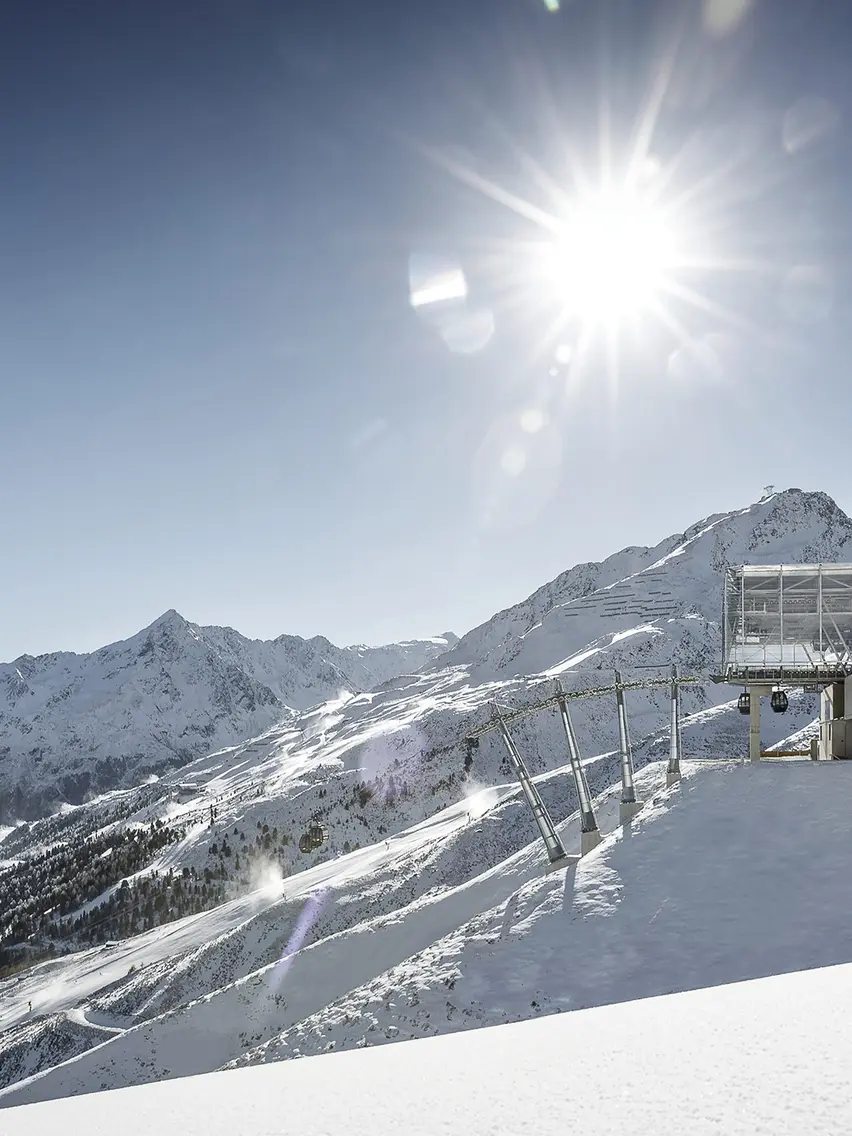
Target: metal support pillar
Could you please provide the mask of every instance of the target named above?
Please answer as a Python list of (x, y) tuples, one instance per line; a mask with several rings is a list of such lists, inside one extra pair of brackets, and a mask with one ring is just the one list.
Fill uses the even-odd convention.
[(824, 760), (831, 760), (831, 728), (830, 724), (832, 716), (831, 686), (824, 686), (821, 691), (820, 700), (819, 747), (819, 759)]
[(576, 736), (561, 683), (557, 682), (557, 700), (569, 750), (569, 757), (577, 794), (581, 821), (581, 855), (585, 855), (600, 843), (602, 838), (597, 822), (585, 773), (580, 761)]
[(618, 722), (622, 791), (620, 810), (620, 824), (628, 823), (639, 810), (642, 804), (636, 797), (634, 783), (632, 753), (629, 739), (624, 697), (624, 691), (620, 672), (616, 670), (615, 675)]
[(846, 682), (832, 682), (823, 688), (821, 699), (820, 745), (820, 757), (825, 760), (834, 760), (852, 756), (852, 752), (847, 748), (847, 724), (850, 707), (847, 706), (845, 694)]
[(670, 753), (666, 776), (667, 787), (671, 786), (680, 780), (681, 776), (680, 762), (681, 752), (680, 718), (680, 700), (678, 674), (678, 666), (672, 665), (671, 694), (671, 726)]
[(556, 831), (551, 818), (532, 780), (509, 731), (496, 704), (491, 702), (490, 707), (507, 749), (508, 755), (525, 797), (531, 809), (546, 849), (551, 867), (556, 868), (576, 863), (579, 858), (567, 854)]
[(760, 739), (760, 708), (761, 688), (752, 686), (749, 689), (749, 758), (752, 763), (760, 761), (761, 748)]

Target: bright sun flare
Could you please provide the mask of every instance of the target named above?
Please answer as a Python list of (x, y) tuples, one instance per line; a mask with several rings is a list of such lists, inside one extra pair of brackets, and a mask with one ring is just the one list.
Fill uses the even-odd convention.
[(543, 272), (563, 306), (567, 318), (577, 317), (584, 323), (617, 322), (638, 315), (657, 300), (676, 264), (677, 252), (675, 236), (662, 211), (626, 192), (604, 194), (588, 199), (573, 210), (555, 240), (545, 246)]

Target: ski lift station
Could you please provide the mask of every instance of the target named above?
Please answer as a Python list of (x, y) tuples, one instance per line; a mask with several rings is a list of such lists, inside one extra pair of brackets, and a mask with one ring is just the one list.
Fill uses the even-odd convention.
[(742, 686), (737, 708), (750, 717), (749, 759), (760, 760), (760, 699), (768, 696), (773, 712), (785, 712), (789, 702), (784, 688), (800, 687), (807, 692), (822, 694), (818, 748), (811, 756), (822, 760), (852, 757), (852, 564), (745, 565), (726, 569), (723, 605), (723, 670), (716, 680)]

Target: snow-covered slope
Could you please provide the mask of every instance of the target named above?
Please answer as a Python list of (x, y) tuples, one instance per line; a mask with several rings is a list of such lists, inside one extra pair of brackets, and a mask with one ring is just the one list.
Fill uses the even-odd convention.
[(40, 816), (60, 802), (77, 803), (116, 786), (137, 784), (145, 776), (184, 764), (192, 758), (255, 733), (288, 715), (293, 708), (304, 709), (343, 692), (367, 689), (407, 671), (420, 669), (455, 642), (455, 636), (385, 646), (337, 648), (326, 639), (283, 636), (271, 641), (249, 640), (229, 628), (199, 627), (171, 610), (133, 637), (88, 654), (58, 653), (36, 657), (24, 656), (0, 668), (0, 821)]
[[(485, 817), (471, 823), (457, 812), (401, 838), (398, 848), (376, 848), (287, 881), (283, 900), (273, 892), (125, 944), (46, 967), (4, 994), (4, 1024), (27, 1015), (23, 1000), (32, 998), (35, 1011), (53, 1009), (53, 1037), (76, 997), (72, 1025), (101, 1031), (100, 1045), (0, 1092), (0, 1105), (9, 1106), (239, 1065), (373, 1046), (690, 989), (846, 962), (852, 957), (843, 904), (837, 905), (852, 856), (846, 806), (852, 769), (840, 763), (717, 764), (691, 764), (681, 785), (666, 791), (661, 768), (649, 766), (639, 778), (646, 807), (629, 829), (617, 828), (615, 801), (600, 808), (609, 837), (576, 867), (545, 875), (543, 850), (538, 842), (454, 885), (449, 850), (475, 864), (470, 848), (490, 844)], [(16, 1041), (21, 1058), (40, 1044), (33, 1023)], [(385, 914), (384, 893), (392, 876), (405, 880)], [(569, 848), (577, 839), (576, 818), (561, 827)], [(176, 1005), (158, 992), (183, 986)], [(298, 952), (307, 924), (312, 941)], [(251, 955), (267, 964), (247, 971)], [(90, 996), (96, 982), (106, 987), (99, 997)], [(511, 826), (511, 811), (498, 821)], [(156, 1015), (144, 1018), (151, 1000)]]
[(337, 1136), (433, 1136), (438, 1133), (490, 1136), (496, 1132), (519, 1133), (532, 1128), (542, 1136), (581, 1131), (587, 1136), (685, 1136), (750, 1136), (761, 1131), (778, 1136), (846, 1136), (852, 1129), (852, 1102), (843, 1055), (852, 1036), (848, 1007), (852, 993), (852, 966), (847, 965), (601, 1008), (414, 1043), (269, 1067), (216, 1074), (6, 1111), (3, 1115), (4, 1136), (41, 1136), (54, 1132), (178, 1136), (278, 1136), (283, 1132), (319, 1131)]

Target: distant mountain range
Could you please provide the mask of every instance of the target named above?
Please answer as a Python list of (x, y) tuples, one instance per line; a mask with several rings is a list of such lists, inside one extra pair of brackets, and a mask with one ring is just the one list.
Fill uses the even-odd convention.
[(250, 640), (230, 628), (198, 626), (171, 609), (135, 636), (87, 654), (64, 652), (22, 657), (0, 667), (0, 823), (40, 816), (63, 803), (78, 804), (93, 795), (184, 764), (206, 752), (253, 735), (292, 714), (340, 694), (373, 688), (405, 671), (418, 671), (458, 642), (451, 633), (433, 639), (374, 647), (338, 647), (323, 637), (308, 639), (285, 635), (269, 641)]

